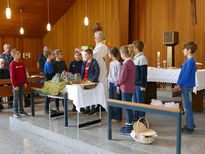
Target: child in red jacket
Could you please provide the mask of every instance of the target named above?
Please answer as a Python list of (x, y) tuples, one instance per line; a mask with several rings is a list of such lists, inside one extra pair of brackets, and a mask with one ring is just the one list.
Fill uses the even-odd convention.
[(12, 57), (13, 55), (14, 60), (10, 63), (9, 68), (10, 72), (11, 82), (13, 86), (13, 96), (14, 94), (13, 103), (14, 115), (12, 115), (16, 118), (18, 118), (22, 116), (26, 116), (26, 113), (23, 108), (23, 104), (24, 88), (28, 87), (27, 86), (27, 79), (26, 72), (24, 64), (21, 60), (21, 54), (19, 50), (17, 49), (12, 49), (11, 52)]

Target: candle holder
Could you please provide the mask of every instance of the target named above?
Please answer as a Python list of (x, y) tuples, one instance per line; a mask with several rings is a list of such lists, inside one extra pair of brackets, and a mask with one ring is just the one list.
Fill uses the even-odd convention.
[(163, 60), (163, 68), (166, 69), (166, 60)]

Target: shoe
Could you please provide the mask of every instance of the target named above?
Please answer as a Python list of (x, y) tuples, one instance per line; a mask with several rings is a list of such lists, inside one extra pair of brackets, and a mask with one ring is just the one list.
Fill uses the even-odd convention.
[(77, 112), (76, 108), (72, 108), (72, 112)]
[(97, 112), (96, 111), (95, 109), (91, 109), (89, 113), (87, 114), (89, 115), (91, 115)]
[[(184, 125), (184, 127), (182, 127), (182, 130), (188, 127), (186, 126), (188, 125)], [(196, 125), (194, 123), (194, 128), (196, 128)]]
[(54, 117), (60, 116), (64, 115), (64, 112), (63, 111), (59, 111), (51, 110), (51, 118)]
[(85, 111), (85, 109), (84, 108), (80, 108), (80, 111), (81, 113)]
[(54, 110), (50, 110), (50, 117), (53, 118), (51, 117), (56, 117), (57, 116), (57, 112)]
[(133, 125), (126, 125), (124, 126), (123, 126), (121, 130), (120, 129), (119, 134), (124, 135), (130, 134), (133, 129)]
[(194, 130), (195, 129), (183, 128), (182, 127), (182, 132), (186, 133), (187, 134), (192, 134)]
[(88, 115), (92, 115), (92, 114), (96, 113), (96, 109), (94, 104), (93, 106), (92, 104), (90, 112), (89, 111)]
[(27, 113), (25, 112), (20, 112), (20, 116), (25, 117), (23, 116), (27, 116)]
[(12, 115), (14, 116), (12, 117), (16, 118), (20, 118), (21, 117), (19, 113), (16, 113)]
[(86, 109), (81, 113), (84, 114), (88, 114), (90, 111), (90, 109)]
[(73, 105), (72, 112), (76, 112), (77, 111), (75, 105)]

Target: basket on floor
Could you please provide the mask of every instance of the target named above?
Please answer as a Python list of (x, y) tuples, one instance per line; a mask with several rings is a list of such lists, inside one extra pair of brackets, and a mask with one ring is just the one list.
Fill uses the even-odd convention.
[[(140, 117), (138, 121), (134, 123), (132, 132), (130, 133), (132, 134), (130, 134), (133, 139), (138, 142), (145, 144), (150, 144), (154, 141), (154, 137), (152, 136), (156, 135), (156, 132), (152, 130), (149, 128), (149, 124), (148, 120), (144, 117)], [(147, 127), (146, 125), (145, 127), (145, 124), (139, 121), (142, 119), (145, 119)]]

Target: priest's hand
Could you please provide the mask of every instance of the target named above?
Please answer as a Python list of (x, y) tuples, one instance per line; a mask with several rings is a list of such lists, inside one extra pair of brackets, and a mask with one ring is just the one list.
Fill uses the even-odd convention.
[(24, 87), (27, 88), (27, 84), (24, 84)]
[(173, 89), (173, 92), (177, 92), (181, 90), (180, 86), (179, 85), (175, 85)]

